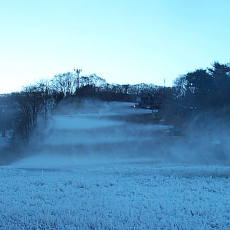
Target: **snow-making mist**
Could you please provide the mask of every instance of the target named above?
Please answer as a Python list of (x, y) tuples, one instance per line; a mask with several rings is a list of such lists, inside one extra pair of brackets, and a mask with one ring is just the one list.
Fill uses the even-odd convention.
[(163, 126), (143, 125), (127, 122), (126, 119), (131, 120), (133, 115), (141, 117), (144, 114), (150, 113), (152, 111), (138, 110), (133, 109), (128, 103), (127, 108), (121, 106), (120, 111), (113, 111), (113, 105), (108, 109), (112, 110), (108, 113), (101, 111), (97, 114), (73, 114), (70, 116), (58, 116), (54, 117), (53, 123), (47, 132), (47, 137), (45, 141), (46, 149), (53, 153), (66, 154), (80, 156), (95, 156), (99, 155), (104, 156), (125, 157), (146, 156), (152, 155), (156, 149), (155, 141), (157, 136), (157, 132), (167, 128)]
[(96, 101), (87, 101), (78, 106), (72, 102), (70, 105), (60, 105), (51, 118), (46, 130), (42, 130), (43, 137), (38, 139), (36, 138), (32, 141), (29, 156), (15, 165), (21, 164), (32, 167), (35, 165), (42, 167), (47, 166), (73, 165), (112, 162), (124, 160), (134, 160), (137, 158), (148, 158), (148, 160), (161, 161), (165, 158), (163, 148), (161, 152), (163, 140), (159, 141), (165, 135), (161, 135), (171, 126), (161, 125), (154, 125), (152, 122), (151, 110), (137, 109), (132, 107), (132, 103), (117, 103), (119, 102), (104, 103)]
[(191, 126), (187, 128), (184, 134), (179, 136), (172, 134), (173, 126), (154, 124), (150, 110), (144, 109), (133, 108), (131, 103), (123, 103), (117, 102), (105, 103), (97, 101), (84, 101), (80, 105), (76, 102), (61, 104), (52, 116), (45, 130), (42, 131), (42, 139), (35, 138), (32, 142), (32, 147), (28, 157), (19, 163), (15, 163), (30, 167), (36, 166), (39, 167), (71, 166), (69, 165), (89, 164), (112, 163), (120, 161), (147, 161), (152, 163), (195, 164), (228, 164), (229, 160), (229, 147), (227, 140), (229, 136), (223, 130), (221, 134), (211, 129), (199, 130)]

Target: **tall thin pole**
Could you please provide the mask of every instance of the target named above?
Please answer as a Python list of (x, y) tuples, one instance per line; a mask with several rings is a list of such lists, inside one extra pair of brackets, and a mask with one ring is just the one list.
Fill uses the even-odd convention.
[(82, 70), (83, 69), (74, 69), (75, 73), (76, 71), (77, 77), (77, 89), (81, 88), (80, 87), (79, 77), (80, 73)]

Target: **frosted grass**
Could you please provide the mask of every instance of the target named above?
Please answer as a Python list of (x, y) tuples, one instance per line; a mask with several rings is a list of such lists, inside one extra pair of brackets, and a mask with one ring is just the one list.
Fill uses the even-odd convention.
[[(138, 164), (134, 162), (120, 162), (101, 164), (81, 165), (70, 168), (65, 166), (40, 168), (36, 170), (24, 167), (19, 169), (19, 165), (13, 168), (5, 167), (0, 169), (0, 215), (0, 229), (117, 229), (230, 229), (230, 190), (229, 167), (197, 166), (170, 166), (156, 165), (140, 160)], [(215, 173), (216, 177), (211, 177)]]

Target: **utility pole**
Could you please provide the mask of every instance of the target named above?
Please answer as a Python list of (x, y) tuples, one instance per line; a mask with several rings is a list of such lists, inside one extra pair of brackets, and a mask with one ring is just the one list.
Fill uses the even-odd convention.
[(74, 70), (77, 75), (77, 89), (81, 88), (80, 87), (79, 79), (80, 71), (81, 73), (82, 69), (74, 69)]

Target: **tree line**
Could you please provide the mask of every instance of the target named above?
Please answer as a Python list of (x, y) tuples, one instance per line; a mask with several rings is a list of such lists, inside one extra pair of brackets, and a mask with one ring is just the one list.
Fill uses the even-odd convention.
[(35, 83), (25, 87), (19, 92), (15, 92), (5, 95), (1, 98), (7, 105), (4, 109), (4, 114), (0, 110), (0, 128), (5, 137), (5, 129), (10, 133), (10, 137), (11, 145), (17, 146), (20, 143), (27, 144), (31, 136), (38, 126), (40, 127), (45, 126), (52, 110), (63, 100), (71, 98), (73, 99), (92, 98), (107, 101), (135, 101), (135, 95), (141, 94), (149, 94), (158, 89), (158, 87), (152, 84), (143, 84), (131, 85), (127, 84), (123, 85), (117, 84), (109, 84), (102, 78), (94, 74), (78, 77), (75, 73), (67, 72), (66, 73), (58, 74), (49, 80), (41, 80)]
[(222, 116), (226, 116), (229, 114), (230, 98), (230, 63), (222, 64), (218, 62), (214, 62), (211, 66), (205, 69), (201, 68), (185, 74), (180, 76), (174, 81), (173, 92), (176, 103), (175, 109), (180, 112), (186, 114), (186, 111), (190, 111), (190, 116), (205, 114), (218, 114)]
[(203, 69), (198, 69), (192, 72), (188, 72), (187, 74), (181, 76), (175, 80), (175, 88), (176, 92), (175, 93), (179, 100), (181, 104), (196, 106), (198, 110), (221, 109), (230, 105), (230, 64), (221, 64), (218, 62), (214, 62), (211, 68)]
[(193, 119), (198, 114), (208, 112), (228, 110), (230, 103), (230, 64), (222, 64), (218, 62), (214, 62), (211, 67), (204, 69), (198, 69), (180, 76), (174, 82), (173, 87), (165, 87), (142, 83), (134, 85), (126, 84), (110, 84), (104, 79), (94, 74), (78, 77), (73, 71), (55, 75), (51, 80), (41, 80), (31, 85), (24, 87), (21, 91), (5, 95), (4, 100), (8, 101), (9, 109), (5, 109), (3, 119), (3, 113), (0, 113), (0, 127), (4, 126), (4, 130), (10, 130), (10, 135), (12, 144), (22, 143), (27, 144), (30, 138), (37, 126), (46, 125), (48, 117), (53, 109), (57, 106), (59, 102), (67, 98), (94, 98), (106, 101), (126, 101), (135, 102), (136, 96), (145, 95), (151, 95), (153, 99), (153, 107), (158, 106), (160, 116), (170, 123), (178, 120), (181, 122), (186, 119)]

